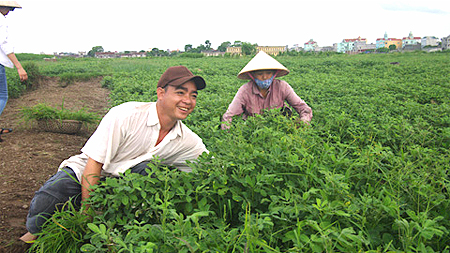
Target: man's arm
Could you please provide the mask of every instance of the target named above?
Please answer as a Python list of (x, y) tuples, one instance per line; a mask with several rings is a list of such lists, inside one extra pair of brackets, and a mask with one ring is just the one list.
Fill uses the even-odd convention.
[(103, 164), (96, 161), (89, 157), (84, 171), (82, 177), (81, 181), (82, 187), (81, 192), (82, 190), (82, 201), (86, 200), (89, 196), (91, 191), (90, 186), (95, 185), (97, 184), (99, 179), (100, 179), (101, 171)]

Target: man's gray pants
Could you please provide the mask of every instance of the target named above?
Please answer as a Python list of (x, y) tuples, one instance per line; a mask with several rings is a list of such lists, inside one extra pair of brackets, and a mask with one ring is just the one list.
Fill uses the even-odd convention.
[[(70, 167), (65, 167), (54, 175), (36, 192), (30, 204), (29, 212), (27, 216), (26, 227), (31, 234), (36, 234), (40, 232), (44, 223), (45, 223), (47, 219), (51, 217), (57, 209), (60, 210), (69, 199), (76, 209), (81, 208), (81, 185), (76, 176), (74, 171)], [(145, 171), (149, 162), (145, 161), (131, 168), (131, 172), (140, 174), (145, 176), (149, 174)]]

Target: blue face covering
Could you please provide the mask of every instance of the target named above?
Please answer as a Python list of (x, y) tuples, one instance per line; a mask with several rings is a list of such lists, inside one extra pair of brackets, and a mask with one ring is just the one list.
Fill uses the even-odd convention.
[(260, 80), (255, 78), (254, 80), (258, 87), (262, 89), (268, 89), (273, 81), (273, 80), (275, 77), (275, 75), (273, 75), (270, 79), (264, 80)]

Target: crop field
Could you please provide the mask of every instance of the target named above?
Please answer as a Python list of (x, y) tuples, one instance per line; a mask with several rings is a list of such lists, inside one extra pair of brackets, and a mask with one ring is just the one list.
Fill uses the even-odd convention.
[(450, 252), (450, 183), (449, 179), (450, 157), (450, 53), (410, 53), (402, 54), (288, 56), (275, 58), (292, 72), (284, 78), (313, 110), (311, 126), (299, 126), (275, 109), (245, 120), (235, 117), (228, 131), (219, 130), (220, 120), (239, 87), (246, 82), (236, 78), (237, 74), (251, 58), (157, 58), (135, 59), (78, 59), (47, 62), (30, 60), (47, 76), (59, 76), (66, 80), (103, 76), (102, 85), (111, 90), (111, 103), (115, 105), (128, 101), (156, 101), (156, 82), (168, 66), (186, 65), (192, 72), (205, 78), (207, 87), (199, 92), (196, 108), (184, 123), (201, 137), (210, 152), (191, 163), (193, 173), (177, 172), (156, 164), (151, 168), (156, 178), (127, 174), (122, 179), (108, 179), (97, 187), (91, 200), (91, 218), (72, 208), (69, 203), (49, 221), (34, 246), (35, 250), (59, 249), (65, 252), (152, 252), (414, 252)]

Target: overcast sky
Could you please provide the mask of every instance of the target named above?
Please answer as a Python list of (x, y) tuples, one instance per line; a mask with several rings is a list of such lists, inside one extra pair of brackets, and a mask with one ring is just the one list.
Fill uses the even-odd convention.
[(319, 46), (330, 46), (345, 39), (351, 39), (360, 36), (372, 44), (386, 32), (390, 38), (400, 38), (407, 37), (411, 31), (416, 37), (433, 36), (440, 38), (450, 35), (450, 1), (421, 0), (395, 1), (376, 0), (372, 1), (330, 1), (248, 0), (206, 1), (192, 0), (178, 1), (170, 0), (148, 1), (130, 0), (56, 0), (52, 1), (40, 0), (16, 0), (23, 8), (9, 13), (7, 17), (10, 29), (10, 37), (14, 44), (16, 53), (43, 53), (89, 51), (95, 46), (102, 46), (105, 51), (133, 51), (148, 50), (155, 47), (164, 50), (183, 50), (186, 43), (196, 47), (208, 40), (212, 43), (212, 47), (216, 48), (223, 42), (228, 41), (232, 43), (237, 40), (245, 42), (256, 43), (261, 46), (292, 46), (298, 43), (302, 48), (304, 43), (311, 39), (317, 42)]

